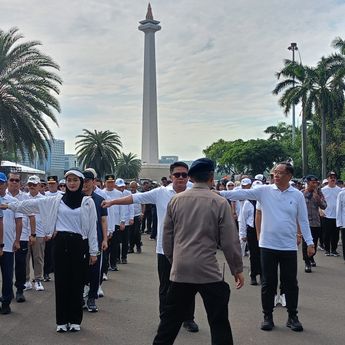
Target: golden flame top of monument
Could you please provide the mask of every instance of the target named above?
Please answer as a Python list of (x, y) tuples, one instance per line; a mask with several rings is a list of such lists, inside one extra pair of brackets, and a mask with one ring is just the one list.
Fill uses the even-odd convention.
[(146, 16), (146, 20), (153, 20), (153, 17), (151, 5), (152, 4), (148, 3), (148, 7)]

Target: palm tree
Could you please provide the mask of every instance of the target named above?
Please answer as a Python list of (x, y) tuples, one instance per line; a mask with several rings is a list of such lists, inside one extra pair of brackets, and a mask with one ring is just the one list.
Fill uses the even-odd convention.
[(24, 37), (19, 33), (17, 28), (12, 28), (7, 32), (0, 30), (0, 131), (2, 138), (3, 151), (16, 153), (19, 151), (23, 157), (26, 153), (32, 160), (36, 153), (40, 159), (47, 158), (47, 145), (48, 139), (53, 139), (53, 135), (46, 121), (46, 117), (59, 125), (53, 111), (60, 112), (59, 102), (53, 94), (59, 94), (59, 86), (63, 81), (51, 70), (59, 70), (59, 66), (48, 56), (41, 53), (37, 46), (41, 45), (39, 41), (17, 42)]
[(127, 179), (137, 179), (139, 175), (141, 168), (141, 160), (137, 158), (136, 154), (130, 153), (128, 154), (122, 153), (118, 160), (116, 167), (116, 173), (119, 177)]
[(289, 135), (291, 136), (292, 130), (292, 126), (290, 125), (288, 125), (284, 122), (279, 122), (277, 126), (271, 126), (267, 127), (264, 131), (266, 134), (270, 134), (269, 139), (272, 140), (281, 140)]
[(82, 166), (83, 168), (90, 167), (94, 168), (102, 178), (107, 173), (114, 172), (115, 167), (122, 145), (120, 138), (117, 133), (108, 130), (104, 131), (99, 131), (95, 130), (92, 132), (86, 129), (82, 129), (85, 133), (77, 136), (76, 146), (78, 161)]
[(285, 60), (283, 69), (275, 75), (279, 80), (282, 75), (285, 79), (277, 84), (272, 93), (276, 95), (283, 91), (283, 94), (278, 102), (284, 109), (284, 113), (287, 115), (293, 105), (297, 105), (300, 101), (302, 104), (302, 128), (301, 132), (302, 136), (302, 173), (304, 177), (307, 173), (308, 167), (307, 140), (307, 118), (312, 115), (306, 111), (306, 102), (310, 92), (309, 88), (310, 88), (308, 77), (310, 70), (310, 68), (299, 63), (289, 60)]

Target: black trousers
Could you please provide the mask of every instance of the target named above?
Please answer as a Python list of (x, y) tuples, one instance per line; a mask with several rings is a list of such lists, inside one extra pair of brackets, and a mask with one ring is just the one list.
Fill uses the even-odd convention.
[(13, 290), (12, 288), (13, 284), (13, 280), (14, 258), (14, 253), (12, 252), (3, 252), (3, 254), (0, 258), (0, 265), (2, 277), (2, 304), (10, 304), (13, 297)]
[(28, 250), (28, 241), (20, 241), (20, 247), (15, 253), (15, 287), (17, 288), (17, 292), (21, 292), (22, 293), (25, 287), (26, 277), (26, 261)]
[(44, 276), (48, 275), (54, 271), (54, 265), (53, 261), (54, 253), (53, 254), (54, 241), (52, 240), (50, 240), (45, 243), (44, 262)]
[(151, 208), (153, 207), (149, 206), (151, 207), (146, 207), (142, 220), (142, 222), (141, 227), (142, 225), (141, 232), (144, 233), (145, 231), (146, 226), (147, 228), (147, 233), (151, 233), (152, 229), (152, 213)]
[(113, 254), (116, 259), (127, 259), (128, 249), (129, 235), (129, 231), (130, 225), (126, 226), (124, 230), (120, 230), (119, 226), (116, 226), (112, 239), (111, 259), (111, 263), (113, 266), (113, 259), (112, 258)]
[(83, 313), (82, 309), (83, 301), (83, 297), (85, 254), (85, 249), (81, 235), (65, 232), (58, 232), (54, 240), (55, 283), (56, 311), (56, 323), (59, 325), (70, 323), (77, 324), (81, 324)]
[(134, 223), (129, 228), (129, 244), (131, 249), (133, 250), (134, 248), (135, 245), (137, 249), (141, 247), (141, 233), (140, 229), (141, 225), (141, 219), (140, 215), (134, 217)]
[(337, 249), (338, 244), (339, 240), (339, 229), (336, 225), (336, 219), (328, 218), (324, 217), (323, 223), (324, 227), (323, 229), (324, 241), (324, 245), (325, 251), (332, 252), (336, 251)]
[(151, 210), (152, 214), (152, 226), (150, 238), (152, 239), (156, 239), (157, 235), (157, 223), (158, 225), (157, 210), (156, 205), (153, 205)]
[(315, 254), (311, 257), (310, 258), (307, 254), (307, 245), (303, 238), (302, 246), (303, 258), (303, 259), (305, 262), (306, 266), (310, 266), (310, 263), (315, 260), (313, 258), (317, 251), (317, 247), (318, 241), (320, 234), (320, 227), (310, 227), (311, 232), (315, 249)]
[(115, 230), (112, 235), (111, 240), (110, 238), (109, 244), (106, 255), (105, 255), (108, 259), (109, 262), (108, 267), (109, 265), (113, 267), (117, 265), (118, 253), (119, 248), (118, 247), (118, 241), (117, 234), (116, 234), (119, 230), (119, 226), (115, 226)]
[[(170, 278), (171, 265), (169, 261), (164, 254), (157, 254), (158, 269), (159, 283), (160, 281), (159, 290), (159, 312), (161, 318), (164, 311), (165, 306), (167, 303), (167, 296), (169, 288), (171, 283)], [(189, 321), (194, 320), (195, 302), (195, 298), (193, 297), (188, 301), (187, 308), (186, 317), (184, 321)]]
[(274, 305), (274, 298), (278, 281), (277, 273), (278, 271), (278, 264), (280, 269), (280, 280), (285, 292), (288, 313), (292, 316), (297, 314), (298, 296), (299, 291), (297, 279), (297, 251), (287, 251), (275, 250), (264, 248), (260, 248), (262, 276), (261, 296), (263, 312), (266, 315), (272, 314)]
[(254, 279), (257, 275), (261, 275), (260, 251), (259, 249), (256, 231), (256, 229), (252, 227), (248, 226), (247, 227), (247, 240), (248, 246), (250, 253), (250, 276)]
[(343, 256), (344, 261), (345, 259), (345, 228), (341, 228), (341, 236), (342, 244)]
[(212, 345), (229, 345), (233, 344), (232, 334), (230, 324), (228, 317), (228, 306), (230, 295), (230, 289), (228, 284), (223, 281), (205, 284), (195, 284), (171, 282), (167, 296), (167, 302), (164, 309), (158, 329), (156, 337), (154, 338), (153, 345), (169, 345), (173, 344), (181, 326), (187, 315), (187, 311), (186, 307), (190, 300), (194, 300), (197, 292), (201, 294), (206, 311), (211, 332), (211, 337)]

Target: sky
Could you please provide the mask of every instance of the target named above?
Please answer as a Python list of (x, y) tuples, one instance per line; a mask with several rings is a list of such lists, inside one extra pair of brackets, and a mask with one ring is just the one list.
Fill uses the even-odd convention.
[[(205, 148), (221, 138), (226, 140), (266, 138), (265, 128), (283, 121), (291, 122), (291, 115), (286, 118), (278, 104), (278, 97), (271, 94), (277, 82), (275, 74), (282, 66), (283, 60), (293, 58), (287, 46), (296, 41), (303, 64), (314, 66), (321, 57), (335, 52), (330, 43), (337, 35), (345, 39), (345, 1), (335, 0), (213, 0), (151, 0), (154, 19), (159, 21), (162, 29), (156, 33), (156, 52), (159, 146), (159, 155), (178, 155), (180, 159), (192, 160), (201, 156)], [(76, 137), (83, 129), (110, 130), (118, 133), (123, 144), (123, 152), (141, 155), (141, 130), (143, 78), (144, 33), (138, 30), (139, 21), (145, 19), (148, 1), (136, 0), (63, 0), (55, 1), (33, 0), (0, 0), (0, 29), (7, 30), (12, 27), (18, 27), (25, 40), (39, 40), (42, 44), (41, 51), (51, 56), (59, 65), (63, 84), (58, 97), (62, 110), (57, 116), (60, 127), (50, 124), (55, 137), (66, 141), (66, 153), (74, 153)], [(295, 121), (300, 124), (300, 116)]]

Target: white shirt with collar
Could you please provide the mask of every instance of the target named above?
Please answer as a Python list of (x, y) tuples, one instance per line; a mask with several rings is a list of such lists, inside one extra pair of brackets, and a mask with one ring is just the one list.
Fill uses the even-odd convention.
[[(16, 226), (15, 219), (18, 218), (22, 218), (23, 214), (15, 212), (9, 209), (5, 209), (7, 210), (3, 210), (3, 217), (4, 239), (4, 246), (3, 251), (6, 252), (13, 252), (13, 245), (15, 241), (16, 237)], [(18, 201), (17, 199), (12, 197), (8, 194), (6, 194), (6, 195), (2, 197), (2, 203), (8, 204), (9, 203)]]
[(326, 186), (322, 188), (321, 189), (321, 190), (325, 198), (327, 205), (326, 209), (323, 211), (325, 215), (326, 218), (335, 219), (336, 219), (336, 211), (337, 199), (338, 195), (342, 190), (341, 188), (337, 186), (333, 187)]
[[(112, 205), (108, 210), (108, 217), (107, 221), (108, 227), (108, 233), (113, 233), (115, 230), (115, 225), (119, 225), (120, 224), (120, 220), (125, 217), (122, 214), (124, 210), (123, 208), (122, 208), (118, 205)], [(123, 197), (122, 193), (118, 190), (114, 189), (110, 191), (105, 188), (103, 191), (106, 197), (104, 198), (107, 200), (117, 199)]]
[[(22, 218), (22, 228), (21, 232), (20, 241), (29, 241), (29, 237), (31, 233), (30, 225), (28, 216), (20, 213), (18, 212), (16, 212), (16, 218)], [(6, 193), (10, 196), (20, 201), (26, 200), (28, 199), (28, 195), (20, 190), (16, 195), (11, 195), (13, 194), (7, 190)]]
[(161, 187), (153, 189), (147, 192), (142, 193), (138, 193), (132, 194), (133, 203), (148, 204), (156, 204), (157, 212), (157, 238), (156, 253), (164, 255), (162, 244), (162, 238), (164, 222), (165, 217), (167, 209), (167, 205), (176, 193), (173, 188), (173, 184), (170, 184), (166, 187)]
[(240, 214), (239, 223), (239, 235), (240, 239), (246, 237), (247, 237), (247, 225), (251, 227), (254, 227), (254, 207), (252, 203), (248, 200), (245, 200)]
[(312, 245), (313, 241), (310, 230), (306, 205), (304, 197), (302, 193), (291, 186), (287, 189), (282, 191), (274, 184), (247, 190), (229, 191), (222, 191), (219, 193), (229, 199), (233, 199), (242, 200), (240, 199), (256, 200), (260, 202), (260, 208), (262, 212), (262, 220), (259, 247), (277, 250), (293, 250), (297, 251), (297, 222), (300, 226), (303, 237), (308, 245)]

